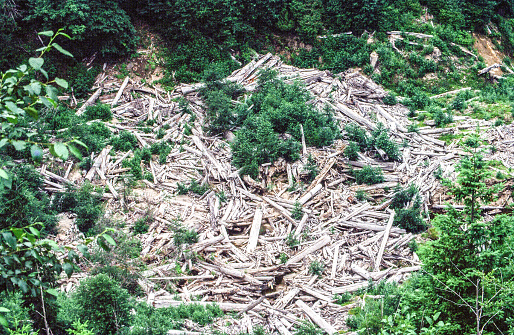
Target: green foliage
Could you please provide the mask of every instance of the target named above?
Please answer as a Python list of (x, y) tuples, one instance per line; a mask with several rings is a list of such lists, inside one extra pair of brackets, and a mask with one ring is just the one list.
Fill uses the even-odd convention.
[(192, 244), (198, 242), (198, 233), (192, 229), (190, 230), (189, 230), (182, 227), (176, 230), (173, 238), (175, 246), (179, 247), (185, 244)]
[(343, 153), (345, 157), (352, 161), (354, 161), (358, 160), (359, 156), (358, 154), (360, 150), (360, 149), (359, 145), (355, 142), (351, 141), (345, 148)]
[(68, 130), (65, 134), (66, 136), (80, 138), (80, 141), (84, 143), (88, 148), (82, 147), (80, 149), (83, 155), (93, 152), (98, 153), (107, 145), (108, 141), (112, 134), (110, 130), (101, 122), (94, 122), (89, 125), (84, 123), (78, 125), (70, 126)]
[(451, 112), (443, 112), (442, 108), (436, 107), (435, 108), (431, 108), (430, 111), (431, 112), (436, 126), (439, 127), (443, 127), (447, 125), (448, 124), (453, 122), (453, 117)]
[(189, 186), (187, 186), (184, 184), (179, 182), (177, 185), (177, 193), (182, 195), (191, 192), (201, 196), (205, 194), (209, 189), (209, 184), (201, 185), (195, 180), (193, 179), (192, 178)]
[(363, 201), (367, 199), (367, 195), (365, 191), (361, 190), (357, 190), (359, 191), (356, 191), (356, 199), (359, 201)]
[(309, 271), (311, 274), (321, 276), (324, 270), (324, 265), (320, 262), (316, 260), (312, 262), (311, 262), (309, 266)]
[(344, 294), (335, 295), (334, 298), (336, 304), (343, 305), (347, 303), (351, 300), (352, 296), (350, 293), (342, 293)]
[(370, 185), (384, 182), (385, 181), (381, 168), (379, 167), (374, 168), (368, 165), (369, 166), (365, 166), (360, 170), (355, 170), (353, 173), (355, 177), (357, 184), (366, 184)]
[(58, 194), (57, 195), (53, 203), (54, 207), (60, 212), (65, 212), (69, 211), (77, 215), (75, 222), (78, 228), (82, 232), (88, 232), (100, 218), (103, 214), (102, 197), (99, 193), (94, 194), (95, 191), (93, 186), (88, 183), (84, 183), (82, 187), (77, 190), (70, 186), (66, 192)]
[(282, 253), (281, 252), (279, 256), (280, 262), (281, 264), (285, 264), (288, 260), (289, 259), (287, 255), (288, 254)]
[(79, 98), (85, 98), (89, 96), (91, 92), (91, 88), (95, 82), (96, 78), (101, 71), (101, 66), (93, 66), (92, 68), (88, 68), (82, 63), (79, 62), (75, 65), (69, 67), (67, 71), (70, 89), (72, 90), (75, 96)]
[(99, 103), (95, 105), (88, 106), (85, 111), (84, 116), (87, 120), (97, 120), (99, 119), (103, 121), (110, 121), (112, 118), (112, 113), (109, 105), (100, 103)]
[(119, 6), (117, 1), (110, 0), (106, 1), (92, 0), (94, 1), (74, 0), (70, 1), (31, 1), (31, 5), (24, 14), (24, 20), (35, 29), (54, 29), (63, 28), (72, 35), (75, 40), (71, 43), (65, 43), (64, 46), (70, 49), (78, 58), (89, 57), (96, 52), (103, 58), (125, 56), (131, 53), (137, 42), (137, 36), (128, 16)]
[(295, 324), (295, 328), (294, 335), (320, 335), (324, 334), (323, 330), (322, 330), (318, 327), (310, 322), (304, 321), (306, 322)]
[(161, 164), (165, 164), (168, 156), (172, 149), (172, 147), (163, 142), (157, 142), (153, 144), (152, 144), (150, 148), (151, 153), (154, 155), (158, 155), (159, 157), (159, 163)]
[(296, 220), (300, 220), (302, 218), (303, 214), (302, 209), (302, 204), (301, 206), (300, 202), (297, 201), (294, 203), (294, 207), (292, 212), (291, 213), (292, 218)]
[(75, 293), (71, 297), (75, 302), (78, 309), (76, 312), (80, 319), (89, 322), (92, 329), (97, 333), (104, 334), (114, 334), (125, 326), (129, 324), (131, 319), (130, 310), (132, 307), (130, 296), (126, 290), (119, 287), (115, 281), (104, 274), (100, 274), (86, 279), (81, 282)]
[(307, 164), (303, 168), (306, 173), (307, 171), (307, 176), (309, 181), (313, 181), (315, 179), (319, 172), (316, 162), (311, 155), (309, 155), (307, 160)]
[[(350, 142), (349, 146), (347, 146), (348, 150), (348, 155), (358, 156), (356, 152), (358, 146), (361, 152), (370, 151), (378, 149), (382, 150), (386, 153), (388, 160), (397, 161), (401, 161), (401, 155), (398, 144), (392, 141), (386, 128), (380, 123), (379, 123), (376, 129), (375, 128), (369, 136), (364, 129), (355, 124), (349, 124), (345, 125), (345, 136)], [(347, 151), (345, 148), (345, 155)]]
[(222, 132), (230, 129), (237, 128), (236, 137), (232, 144), (233, 161), (234, 165), (241, 169), (241, 174), (248, 174), (255, 178), (258, 176), (258, 166), (264, 163), (273, 162), (282, 156), (288, 160), (297, 160), (299, 156), (302, 124), (307, 145), (323, 146), (331, 144), (339, 135), (337, 127), (329, 110), (320, 112), (311, 105), (307, 103), (311, 98), (308, 92), (298, 83), (289, 85), (278, 79), (273, 71), (264, 71), (259, 78), (259, 90), (244, 102), (233, 106), (231, 100), (236, 99), (241, 92), (237, 85), (220, 82), (214, 74), (209, 77), (212, 81), (207, 81), (203, 94), (209, 107), (206, 126), (214, 133)]
[(32, 328), (32, 322), (30, 318), (30, 309), (24, 305), (23, 294), (19, 291), (12, 292), (4, 291), (0, 293), (0, 307), (9, 311), (4, 313), (0, 315), (1, 320), (3, 317), (3, 323), (0, 319), (0, 332), (3, 334), (6, 333), (6, 330), (18, 330), (22, 327), (27, 326)]
[(184, 329), (186, 320), (190, 320), (202, 326), (210, 324), (217, 318), (222, 317), (223, 313), (219, 307), (215, 304), (203, 306), (198, 304), (182, 304), (176, 307), (155, 308), (139, 302), (135, 307), (135, 312), (134, 319), (130, 327), (127, 327), (122, 333), (128, 335), (146, 335), (150, 334), (163, 335), (167, 334), (169, 330), (175, 329), (180, 330)]
[(34, 224), (37, 222), (44, 224), (44, 233), (52, 232), (57, 221), (56, 212), (50, 208), (50, 200), (46, 193), (42, 191), (43, 181), (41, 176), (31, 165), (17, 164), (6, 169), (11, 177), (12, 187), (0, 189), (0, 217), (1, 221), (0, 226), (0, 230), (12, 227), (20, 228)]
[(398, 102), (395, 95), (390, 93), (385, 97), (382, 99), (383, 103), (387, 104), (388, 105), (396, 105)]
[(117, 151), (122, 151), (126, 152), (130, 150), (134, 150), (138, 147), (138, 143), (137, 139), (134, 134), (131, 133), (127, 131), (121, 131), (119, 134), (111, 139), (111, 144), (113, 145), (113, 149)]
[(66, 330), (68, 334), (73, 335), (94, 335), (93, 331), (89, 329), (88, 324), (88, 320), (83, 323), (82, 323), (78, 320), (76, 320), (72, 325), (73, 329), (68, 329)]
[(288, 246), (292, 248), (299, 245), (300, 243), (300, 242), (295, 236), (293, 233), (291, 233), (287, 236), (286, 241), (286, 243)]
[(422, 232), (428, 228), (421, 215), (421, 209), (422, 203), (419, 191), (414, 184), (410, 184), (406, 189), (402, 189), (397, 185), (396, 191), (391, 203), (390, 207), (396, 211), (393, 224), (405, 229), (409, 232), (416, 233)]
[(134, 234), (143, 234), (148, 232), (149, 227), (149, 223), (150, 223), (154, 220), (151, 218), (152, 217), (147, 215), (137, 220), (136, 221), (134, 224)]

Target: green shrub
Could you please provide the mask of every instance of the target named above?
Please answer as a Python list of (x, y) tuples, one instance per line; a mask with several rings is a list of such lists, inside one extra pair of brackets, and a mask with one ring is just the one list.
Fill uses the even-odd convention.
[(81, 282), (76, 291), (71, 297), (75, 301), (78, 308), (77, 313), (81, 320), (88, 321), (93, 329), (100, 334), (114, 334), (124, 327), (130, 324), (131, 317), (130, 312), (132, 305), (130, 296), (126, 290), (119, 287), (115, 280), (110, 278), (104, 274), (100, 274), (86, 279)]
[(181, 330), (185, 329), (185, 320), (190, 320), (202, 326), (210, 324), (217, 318), (222, 317), (223, 313), (219, 307), (215, 304), (203, 306), (198, 304), (183, 304), (176, 307), (155, 308), (144, 303), (138, 303), (135, 308), (134, 320), (130, 326), (126, 328), (124, 334), (131, 335), (141, 335), (154, 334), (163, 335), (167, 334), (169, 330)]
[(159, 155), (159, 163), (161, 164), (165, 164), (167, 160), (167, 156), (168, 156), (172, 149), (172, 147), (163, 142), (158, 142), (153, 144), (152, 144), (150, 148), (151, 153), (155, 155)]
[(95, 191), (93, 186), (88, 183), (84, 183), (81, 188), (77, 189), (69, 186), (66, 192), (57, 194), (53, 204), (56, 209), (60, 212), (64, 212), (69, 211), (77, 215), (75, 222), (78, 228), (82, 232), (88, 232), (100, 218), (103, 214), (102, 195), (97, 192), (96, 196), (91, 193)]
[(122, 151), (126, 152), (130, 150), (133, 150), (138, 147), (138, 141), (136, 137), (131, 133), (127, 131), (121, 131), (118, 136), (113, 137), (111, 140), (111, 144), (113, 145), (113, 149), (117, 151)]
[(109, 105), (100, 103), (99, 103), (95, 105), (88, 106), (85, 111), (84, 116), (87, 120), (97, 120), (99, 119), (103, 121), (110, 121), (112, 118), (112, 113)]
[(395, 95), (390, 93), (387, 96), (382, 99), (383, 103), (385, 103), (387, 105), (396, 105), (398, 102)]
[(399, 150), (398, 144), (392, 141), (388, 131), (380, 122), (376, 129), (371, 133), (373, 147), (383, 150), (386, 154), (389, 160), (396, 161), (401, 161), (401, 154)]
[(366, 184), (370, 185), (384, 182), (385, 181), (381, 168), (379, 167), (374, 168), (370, 166), (365, 166), (360, 170), (356, 170), (355, 169), (354, 174), (357, 184)]
[(345, 126), (344, 128), (345, 132), (345, 137), (350, 141), (359, 145), (360, 151), (365, 151), (370, 145), (371, 140), (367, 135), (365, 130), (356, 124), (351, 123), (346, 125)]
[(293, 233), (291, 233), (287, 236), (286, 241), (286, 243), (288, 246), (292, 248), (300, 244), (300, 242), (295, 236)]
[(367, 195), (365, 191), (361, 190), (357, 190), (359, 191), (356, 191), (356, 199), (359, 201), (363, 201), (367, 199)]
[(312, 157), (310, 154), (308, 157), (307, 164), (303, 167), (304, 171), (308, 173), (308, 180), (311, 181), (315, 179), (319, 172), (316, 162)]
[(197, 232), (191, 229), (191, 230), (186, 229), (182, 227), (177, 228), (175, 231), (174, 238), (173, 236), (175, 246), (179, 247), (185, 244), (192, 244), (198, 242), (198, 236)]
[[(396, 191), (391, 203), (390, 207), (395, 210), (396, 214), (394, 220), (394, 224), (405, 229), (409, 232), (416, 233), (426, 230), (427, 225), (422, 218), (421, 211), (422, 201), (417, 188), (414, 184), (410, 184), (408, 188), (402, 189), (398, 186), (396, 187)], [(409, 204), (411, 204), (409, 208)]]
[(151, 218), (152, 217), (147, 215), (137, 220), (134, 225), (134, 234), (143, 234), (148, 232), (149, 227), (149, 223), (154, 220)]
[(25, 305), (27, 305), (23, 298), (23, 295), (21, 291), (8, 292), (7, 290), (0, 293), (0, 307), (9, 310), (9, 312), (0, 314), (2, 315), (7, 323), (6, 327), (0, 325), (0, 333), (5, 334), (17, 334), (15, 333), (24, 327), (27, 329), (27, 335), (32, 334), (32, 321), (30, 317), (30, 308)]
[(90, 70), (82, 63), (78, 62), (77, 64), (68, 68), (68, 79), (70, 90), (72, 90), (76, 97), (81, 98), (85, 98), (89, 96), (91, 92), (91, 88), (95, 82), (96, 78), (101, 71), (101, 66), (93, 66)]
[(303, 214), (302, 210), (302, 206), (297, 200), (294, 204), (294, 207), (292, 213), (292, 218), (296, 220), (300, 220), (302, 218)]
[(321, 276), (324, 270), (324, 265), (320, 262), (316, 260), (312, 262), (311, 263), (309, 266), (309, 271), (311, 274)]
[(40, 174), (35, 170), (33, 166), (26, 164), (18, 164), (6, 169), (13, 180), (11, 188), (4, 187), (0, 189), (0, 230), (12, 227), (16, 227), (20, 228), (40, 221), (45, 227), (43, 232), (47, 233), (53, 230), (57, 222), (56, 211), (51, 208), (50, 200), (46, 193), (42, 191), (43, 184), (43, 180)]
[(89, 125), (85, 124), (81, 124), (70, 127), (66, 133), (70, 137), (76, 137), (85, 144), (88, 148), (79, 147), (79, 149), (85, 157), (89, 153), (93, 152), (98, 153), (107, 145), (109, 139), (112, 135), (111, 131), (101, 122), (94, 122)]
[(437, 107), (430, 109), (428, 110), (432, 113), (435, 124), (438, 127), (443, 127), (452, 122), (453, 122), (453, 117), (450, 111), (445, 113), (441, 108)]
[(360, 149), (359, 145), (355, 142), (351, 141), (345, 148), (343, 153), (345, 157), (352, 161), (357, 161), (359, 157), (358, 152), (359, 154)]
[(294, 335), (323, 335), (324, 331), (315, 325), (310, 322), (304, 321), (306, 322), (295, 324), (295, 328)]
[(187, 194), (188, 192), (192, 192), (201, 196), (205, 194), (209, 189), (209, 185), (208, 184), (204, 185), (200, 185), (196, 180), (192, 179), (191, 180), (189, 187), (184, 184), (179, 182), (177, 185), (177, 193), (181, 195)]

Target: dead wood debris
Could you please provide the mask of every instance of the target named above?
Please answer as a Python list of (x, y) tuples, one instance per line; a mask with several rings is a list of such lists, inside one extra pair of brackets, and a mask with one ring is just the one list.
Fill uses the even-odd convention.
[[(432, 137), (489, 124), (462, 117), (455, 128), (424, 127), (417, 132), (407, 132), (407, 109), (400, 105), (390, 106), (380, 103), (387, 92), (359, 72), (350, 70), (336, 75), (315, 69), (300, 69), (284, 64), (278, 57), (267, 54), (258, 58), (230, 75), (227, 80), (241, 84), (250, 92), (255, 90), (260, 68), (273, 68), (287, 81), (301, 79), (314, 97), (314, 105), (321, 109), (327, 104), (334, 109), (335, 116), (341, 126), (352, 121), (372, 131), (380, 121), (387, 127), (396, 142), (408, 141), (409, 147), (401, 147), (403, 158), (401, 163), (384, 162), (362, 155), (359, 161), (351, 162), (342, 157), (345, 141), (338, 141), (332, 147), (306, 149), (316, 160), (320, 173), (313, 182), (291, 193), (288, 189), (294, 181), (299, 182), (304, 172), (302, 161), (289, 163), (282, 160), (261, 166), (262, 182), (240, 177), (231, 163), (230, 145), (223, 139), (203, 134), (204, 106), (197, 91), (201, 84), (177, 86), (171, 93), (155, 87), (143, 87), (126, 78), (122, 83), (104, 73), (98, 78), (96, 92), (86, 105), (97, 99), (112, 104), (116, 122), (106, 123), (115, 133), (126, 129), (134, 134), (143, 148), (159, 141), (154, 134), (168, 124), (163, 140), (182, 144), (171, 151), (165, 164), (159, 164), (155, 156), (149, 165), (153, 181), (144, 181), (147, 189), (137, 189), (129, 196), (124, 195), (124, 177), (129, 171), (120, 164), (133, 153), (111, 153), (111, 146), (91, 155), (93, 166), (84, 176), (76, 173), (68, 162), (63, 176), (50, 172), (51, 166), (43, 165), (40, 170), (49, 192), (63, 191), (67, 183), (79, 185), (86, 179), (109, 190), (104, 195), (110, 213), (118, 213), (129, 225), (150, 209), (155, 219), (146, 234), (140, 235), (143, 248), (141, 256), (149, 265), (139, 281), (147, 295), (147, 302), (157, 308), (184, 303), (216, 303), (224, 310), (244, 313), (243, 319), (233, 320), (233, 326), (220, 325), (222, 331), (234, 334), (261, 323), (269, 330), (289, 334), (300, 319), (310, 319), (329, 333), (344, 329), (347, 312), (359, 302), (344, 306), (334, 304), (334, 295), (357, 291), (368, 286), (368, 281), (403, 282), (412, 272), (420, 269), (419, 259), (406, 245), (414, 236), (392, 225), (394, 213), (387, 209), (394, 185), (417, 184), (426, 210), (431, 204), (443, 205), (431, 197), (439, 185), (433, 174), (440, 166), (445, 178), (454, 175), (454, 165), (463, 153), (454, 143), (449, 145)], [(379, 166), (385, 171), (386, 183), (375, 185), (346, 186), (349, 167)], [(503, 126), (488, 131), (486, 136), (498, 138), (498, 158), (507, 166), (514, 166), (512, 127)], [(183, 226), (198, 231), (200, 241), (183, 251), (174, 244), (174, 221), (181, 219)], [(202, 196), (176, 195), (177, 183), (191, 180), (210, 185), (210, 190)], [(185, 126), (191, 115), (180, 112), (177, 98), (186, 98), (196, 118), (191, 136), (184, 135)], [(356, 190), (366, 190), (372, 197), (384, 200), (377, 205), (355, 201)], [(140, 120), (155, 120), (152, 134), (145, 134), (135, 127)], [(321, 276), (308, 273), (312, 261), (319, 261), (325, 267)], [(292, 219), (292, 212), (296, 201), (302, 204), (303, 217), (299, 220)], [(69, 280), (62, 280), (64, 290), (70, 291), (82, 275), (75, 275)], [(302, 242), (292, 248), (287, 244), (290, 235)], [(173, 287), (176, 295), (158, 287)], [(224, 192), (227, 201), (218, 195)], [(182, 269), (177, 273), (177, 263)]]

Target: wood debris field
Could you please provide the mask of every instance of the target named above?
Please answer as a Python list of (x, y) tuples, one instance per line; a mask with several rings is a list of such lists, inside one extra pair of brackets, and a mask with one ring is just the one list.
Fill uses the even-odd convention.
[[(349, 161), (342, 154), (348, 142), (338, 139), (332, 146), (321, 148), (303, 147), (301, 160), (290, 163), (282, 159), (259, 167), (260, 174), (257, 180), (240, 175), (231, 162), (230, 143), (226, 138), (207, 136), (203, 129), (205, 107), (198, 92), (202, 84), (178, 86), (170, 92), (132, 82), (128, 77), (122, 81), (103, 73), (97, 80), (95, 93), (77, 113), (99, 100), (112, 106), (113, 121), (104, 123), (114, 132), (128, 131), (135, 135), (141, 148), (158, 141), (177, 142), (162, 165), (154, 155), (146, 167), (152, 176), (129, 194), (124, 194), (124, 180), (129, 171), (121, 162), (133, 154), (113, 152), (111, 145), (91, 155), (92, 167), (86, 174), (76, 173), (72, 163), (66, 163), (65, 173), (52, 172), (52, 165), (43, 165), (40, 169), (49, 192), (62, 192), (68, 182), (78, 186), (87, 180), (106, 189), (107, 214), (123, 220), (130, 226), (148, 212), (154, 217), (147, 233), (139, 235), (143, 249), (141, 257), (148, 267), (137, 280), (145, 293), (147, 303), (159, 308), (184, 303), (217, 303), (222, 310), (240, 313), (244, 317), (217, 324), (216, 329), (230, 333), (249, 331), (259, 324), (276, 333), (289, 335), (300, 320), (310, 320), (330, 334), (346, 329), (345, 320), (349, 310), (359, 304), (359, 299), (344, 306), (335, 303), (334, 296), (357, 291), (379, 281), (402, 282), (421, 267), (418, 257), (408, 246), (414, 235), (393, 225), (395, 213), (389, 206), (396, 186), (416, 185), (420, 192), (425, 220), (430, 221), (429, 210), (445, 204), (434, 172), (440, 168), (443, 177), (455, 178), (454, 166), (465, 152), (455, 144), (437, 139), (440, 135), (475, 129), (478, 125), (485, 130), (481, 135), (486, 141), (494, 141), (499, 150), (491, 158), (501, 160), (506, 167), (513, 167), (514, 129), (507, 125), (489, 129), (491, 122), (456, 116), (452, 128), (422, 127), (416, 132), (409, 132), (408, 109), (400, 104), (390, 106), (381, 102), (388, 93), (356, 69), (337, 74), (313, 69), (299, 69), (283, 63), (278, 57), (268, 54), (259, 57), (230, 75), (226, 80), (242, 84), (249, 94), (257, 89), (257, 79), (262, 68), (274, 68), (285, 81), (302, 80), (313, 97), (312, 104), (321, 109), (329, 105), (341, 129), (349, 122), (373, 131), (379, 122), (388, 127), (392, 140), (400, 144), (402, 162), (386, 162), (361, 154), (358, 161)], [(353, 178), (351, 171), (367, 165), (379, 167), (384, 171), (385, 182), (373, 185), (349, 185)], [(178, 220), (183, 228), (196, 230), (199, 241), (189, 246), (179, 246), (173, 241)], [(193, 194), (177, 195), (178, 183), (189, 185), (192, 179), (210, 188), (201, 196)], [(309, 154), (314, 158), (319, 172), (313, 181), (301, 184)], [(178, 98), (185, 98), (196, 117), (190, 131), (185, 129), (191, 115), (180, 112)], [(63, 290), (70, 291), (78, 282), (80, 274), (68, 279), (61, 279)], [(144, 120), (155, 120), (150, 133), (141, 132), (135, 125)], [(490, 210), (496, 210), (513, 201), (509, 197), (491, 206)], [(356, 191), (365, 191), (370, 201), (357, 201)], [(300, 219), (292, 218), (298, 202), (302, 205)], [(72, 236), (71, 228), (61, 236), (64, 241)], [(164, 138), (156, 139), (156, 132), (165, 128)], [(320, 265), (320, 273), (313, 273), (312, 264)], [(192, 332), (206, 329), (187, 329)]]

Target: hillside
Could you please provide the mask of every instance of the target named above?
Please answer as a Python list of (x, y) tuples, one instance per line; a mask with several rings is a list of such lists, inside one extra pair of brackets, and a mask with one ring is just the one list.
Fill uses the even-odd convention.
[(514, 222), (513, 209), (514, 127), (514, 65), (514, 7), (507, 1), (256, 1), (179, 1), (65, 0), (54, 2), (19, 0), (0, 3), (0, 29), (5, 47), (0, 52), (0, 135), (0, 334), (125, 334), (253, 334), (509, 334), (514, 331)]

